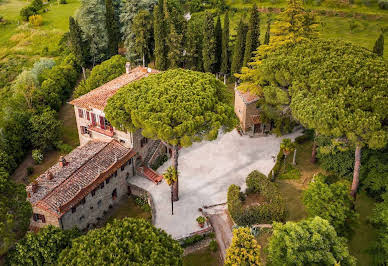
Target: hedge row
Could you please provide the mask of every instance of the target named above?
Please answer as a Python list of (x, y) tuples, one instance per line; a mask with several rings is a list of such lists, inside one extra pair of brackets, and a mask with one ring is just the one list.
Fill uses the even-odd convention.
[(228, 209), (231, 216), (238, 225), (244, 226), (256, 224), (262, 224), (271, 223), (274, 221), (284, 221), (286, 217), (286, 211), (285, 204), (275, 184), (270, 181), (265, 175), (255, 170), (249, 174), (246, 180), (247, 184), (247, 193), (257, 193), (263, 196), (265, 200), (265, 202), (258, 205), (248, 207), (244, 207), (242, 202), (239, 196), (241, 188), (235, 185), (231, 185), (228, 190), (227, 199)]

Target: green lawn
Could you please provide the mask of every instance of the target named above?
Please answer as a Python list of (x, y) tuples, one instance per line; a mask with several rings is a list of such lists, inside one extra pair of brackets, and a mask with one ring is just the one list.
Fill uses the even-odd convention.
[(195, 252), (183, 257), (183, 265), (186, 266), (215, 266), (220, 265), (217, 255), (219, 253), (214, 253), (209, 250), (209, 248), (205, 248), (196, 252)]
[(358, 196), (356, 202), (356, 209), (359, 214), (359, 223), (351, 240), (349, 244), (350, 251), (352, 255), (356, 257), (358, 261), (358, 265), (362, 266), (367, 265), (372, 265), (372, 256), (366, 251), (376, 239), (376, 232), (372, 225), (367, 222), (368, 217), (371, 215), (375, 205), (375, 202), (370, 198), (364, 192), (360, 192)]
[(133, 197), (129, 197), (121, 202), (120, 202), (119, 206), (115, 207), (108, 220), (107, 221), (108, 223), (113, 221), (115, 219), (122, 219), (127, 217), (136, 218), (142, 218), (146, 220), (151, 221), (152, 217), (151, 211), (145, 211), (137, 205), (136, 205), (135, 201)]

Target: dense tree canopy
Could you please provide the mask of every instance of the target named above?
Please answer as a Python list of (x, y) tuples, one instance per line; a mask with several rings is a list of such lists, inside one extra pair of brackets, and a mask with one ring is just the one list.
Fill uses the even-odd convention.
[(32, 213), (32, 209), (30, 203), (26, 200), (27, 196), (24, 185), (15, 183), (9, 180), (9, 176), (5, 169), (0, 168), (0, 256), (4, 254), (10, 247), (14, 243), (17, 238), (21, 236), (27, 231)]
[(260, 246), (257, 242), (254, 237), (251, 233), (249, 228), (243, 227), (242, 228), (234, 229), (233, 234), (232, 242), (230, 246), (226, 252), (226, 256), (224, 265), (228, 266), (239, 265), (261, 265), (260, 256)]
[(16, 244), (14, 249), (8, 254), (7, 263), (11, 265), (55, 265), (61, 251), (71, 245), (71, 240), (81, 235), (77, 230), (67, 230), (65, 231), (51, 225), (48, 226), (44, 228), (37, 233), (30, 232), (26, 234), (24, 238)]
[(268, 250), (268, 258), (272, 265), (337, 265), (338, 262), (341, 265), (356, 265), (355, 259), (349, 253), (345, 239), (337, 236), (336, 232), (329, 222), (319, 217), (298, 222), (288, 222), (285, 224), (275, 222), (273, 225), (273, 234), (269, 241)]
[(349, 182), (345, 180), (341, 180), (331, 184), (329, 184), (327, 178), (321, 174), (315, 176), (313, 182), (310, 183), (308, 188), (305, 192), (303, 201), (311, 217), (319, 216), (329, 222), (336, 230), (339, 235), (348, 235), (349, 232), (357, 217), (357, 215), (353, 207), (353, 202), (349, 192)]
[(388, 193), (385, 193), (382, 198), (383, 198), (383, 202), (376, 204), (374, 211), (373, 209), (373, 214), (370, 220), (373, 225), (377, 230), (377, 238), (375, 244), (371, 250), (372, 256), (374, 260), (373, 265), (388, 265)]
[[(211, 140), (217, 138), (220, 128), (231, 130), (237, 122), (232, 107), (228, 103), (225, 85), (212, 75), (188, 70), (176, 69), (153, 75), (128, 85), (120, 89), (113, 97), (108, 100), (108, 104), (104, 111), (108, 120), (117, 128), (128, 130), (142, 129), (142, 133), (146, 138), (159, 139), (172, 146), (173, 152), (173, 163), (176, 170), (178, 163), (178, 146), (188, 147), (195, 141), (199, 141), (205, 138)], [(178, 199), (177, 182), (172, 187), (174, 187), (176, 199)]]
[(125, 73), (125, 69), (126, 59), (119, 55), (117, 55), (105, 61), (99, 65), (95, 66), (92, 70), (89, 77), (85, 80), (81, 82), (74, 92), (74, 97), (77, 98), (102, 85)]
[(73, 240), (72, 247), (66, 249), (62, 251), (58, 260), (58, 265), (151, 265), (182, 265), (182, 255), (183, 251), (179, 244), (163, 231), (154, 227), (148, 222), (142, 219), (125, 218), (121, 220), (115, 220), (103, 228), (90, 231), (87, 234)]

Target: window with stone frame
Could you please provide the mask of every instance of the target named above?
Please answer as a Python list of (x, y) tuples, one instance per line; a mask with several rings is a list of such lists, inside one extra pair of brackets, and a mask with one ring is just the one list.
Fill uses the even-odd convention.
[(33, 220), (37, 222), (40, 221), (43, 223), (44, 223), (46, 222), (45, 217), (44, 215), (35, 213), (33, 215)]

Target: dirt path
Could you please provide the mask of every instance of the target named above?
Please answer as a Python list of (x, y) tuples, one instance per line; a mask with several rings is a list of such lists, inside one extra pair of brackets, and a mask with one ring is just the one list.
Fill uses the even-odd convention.
[(210, 208), (203, 211), (209, 218), (211, 224), (214, 229), (216, 235), (216, 239), (219, 246), (221, 255), (223, 260), (225, 259), (226, 251), (229, 246), (230, 246), (233, 235), (232, 230), (233, 223), (230, 218), (227, 212), (226, 205), (216, 206), (218, 207)]

